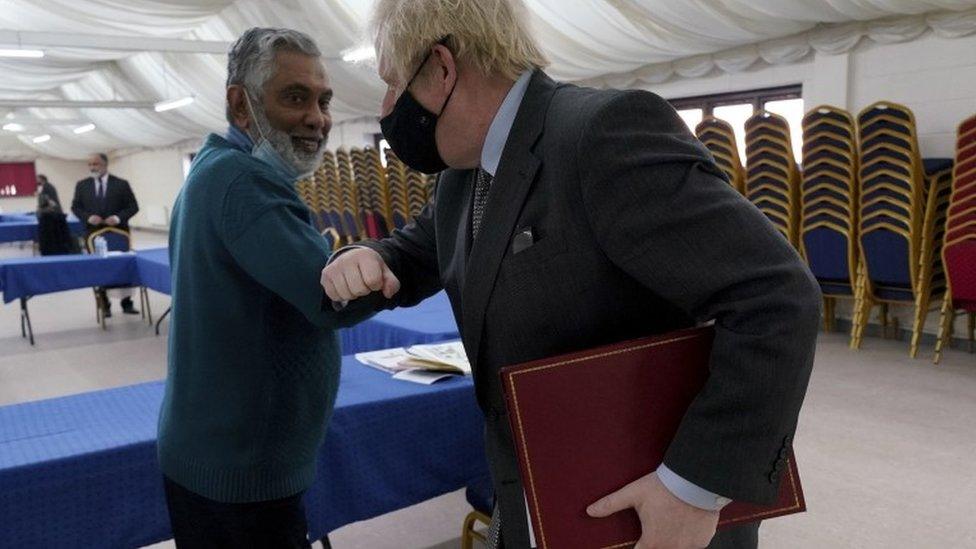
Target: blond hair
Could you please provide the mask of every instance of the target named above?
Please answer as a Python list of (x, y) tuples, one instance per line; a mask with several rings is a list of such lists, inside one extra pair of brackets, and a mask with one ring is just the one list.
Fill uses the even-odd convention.
[(514, 80), (525, 70), (545, 67), (549, 63), (529, 32), (527, 11), (520, 0), (379, 0), (375, 5), (370, 25), (378, 58), (386, 63), (401, 82), (405, 82), (416, 70), (433, 45), (447, 37), (446, 45), (458, 60), (469, 61), (486, 75), (497, 74)]

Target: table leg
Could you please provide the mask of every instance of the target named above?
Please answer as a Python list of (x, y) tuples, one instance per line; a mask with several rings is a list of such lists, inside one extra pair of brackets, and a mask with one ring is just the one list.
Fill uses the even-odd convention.
[(148, 323), (151, 327), (154, 324), (153, 320), (148, 290), (146, 287), (140, 287), (140, 294), (143, 316), (144, 319), (148, 318)]
[(30, 344), (34, 347), (35, 343), (27, 302), (30, 297), (23, 297), (20, 299), (21, 311), (21, 319), (22, 337), (29, 337)]
[(166, 310), (160, 317), (156, 323), (155, 330), (155, 335), (158, 336), (159, 334), (160, 326), (164, 319), (169, 315), (171, 311), (171, 307), (170, 307), (166, 309)]
[(332, 549), (332, 547), (329, 540), (328, 535), (325, 535), (319, 540), (323, 547), (323, 549)]

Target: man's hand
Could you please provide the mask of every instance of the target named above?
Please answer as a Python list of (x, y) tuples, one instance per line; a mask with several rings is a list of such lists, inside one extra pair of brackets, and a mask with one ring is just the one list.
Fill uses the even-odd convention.
[(601, 499), (588, 507), (587, 512), (591, 517), (603, 518), (631, 507), (637, 511), (642, 527), (642, 535), (634, 549), (671, 549), (704, 548), (710, 543), (715, 533), (719, 515), (718, 512), (703, 510), (685, 503), (674, 496), (661, 482), (654, 472), (635, 481), (621, 489)]
[(391, 298), (400, 290), (400, 282), (375, 250), (365, 248), (358, 248), (343, 253), (322, 271), (321, 283), (328, 297), (335, 302), (346, 302), (365, 296), (380, 290), (387, 299)]
[(113, 227), (118, 226), (121, 222), (120, 218), (114, 215), (109, 217), (105, 220), (106, 224)]
[(94, 226), (101, 225), (104, 221), (100, 216), (96, 215), (91, 215), (87, 220), (87, 224)]

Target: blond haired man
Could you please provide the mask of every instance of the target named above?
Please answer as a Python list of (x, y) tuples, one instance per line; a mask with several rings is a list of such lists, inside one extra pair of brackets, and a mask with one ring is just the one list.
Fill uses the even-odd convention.
[(477, 397), (486, 419), (486, 449), (497, 499), (490, 534), (494, 547), (522, 548), (534, 545), (498, 374), (502, 366), (714, 320), (716, 329), (710, 379), (688, 412), (661, 466), (585, 509), (594, 519), (635, 509), (644, 528), (639, 547), (756, 547), (756, 525), (714, 533), (719, 509), (731, 499), (766, 503), (774, 499), (811, 370), (819, 313), (819, 290), (799, 257), (768, 221), (728, 185), (708, 154), (666, 102), (649, 92), (593, 90), (555, 82), (542, 71), (546, 59), (526, 29), (524, 7), (516, 0), (378, 0), (373, 21), (381, 76), (388, 84), (381, 126), (395, 153), (408, 164), (425, 172), (442, 172), (434, 200), (413, 223), (384, 240), (343, 251), (323, 272), (322, 284), (333, 301), (351, 301), (383, 290), (389, 307), (412, 305), (444, 287), (449, 295), (474, 372)]

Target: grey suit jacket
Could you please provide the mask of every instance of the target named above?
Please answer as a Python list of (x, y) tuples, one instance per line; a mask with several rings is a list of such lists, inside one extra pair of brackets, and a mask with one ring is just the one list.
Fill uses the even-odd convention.
[[(540, 71), (533, 75), (501, 158), (477, 241), (470, 243), (470, 215), (475, 171), (447, 170), (441, 175), (433, 202), (412, 223), (383, 241), (366, 243), (381, 254), (403, 285), (390, 306), (413, 305), (444, 287), (448, 293), (474, 373), (478, 401), (486, 416), (486, 444), (507, 547), (527, 546), (527, 532), (521, 483), (498, 374), (500, 367), (715, 320), (716, 331), (710, 377), (686, 415), (664, 461), (676, 473), (707, 490), (739, 500), (764, 503), (774, 499), (811, 370), (819, 317), (820, 290), (799, 256), (758, 210), (731, 188), (705, 148), (692, 135), (668, 103), (652, 93), (637, 91), (601, 91), (556, 83)], [(531, 227), (535, 244), (514, 254), (513, 237)]]

